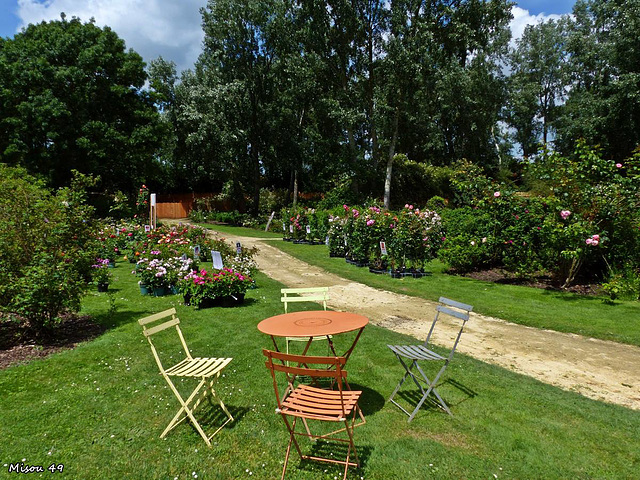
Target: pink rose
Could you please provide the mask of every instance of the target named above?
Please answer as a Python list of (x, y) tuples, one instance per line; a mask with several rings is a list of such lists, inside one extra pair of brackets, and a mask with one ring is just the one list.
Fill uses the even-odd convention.
[(593, 239), (591, 238), (587, 238), (586, 240), (586, 244), (588, 245), (592, 245), (593, 243)]
[(616, 168), (622, 168), (622, 164), (621, 163), (617, 163), (615, 164)]
[(592, 235), (592, 237), (591, 238), (596, 241), (599, 241), (600, 239), (600, 237), (597, 233), (596, 235)]
[(493, 194), (495, 198), (496, 196), (496, 198), (500, 196), (502, 194), (498, 191), (497, 191)]
[(564, 220), (565, 220), (571, 215), (571, 211), (567, 210), (562, 210), (560, 213), (561, 218)]

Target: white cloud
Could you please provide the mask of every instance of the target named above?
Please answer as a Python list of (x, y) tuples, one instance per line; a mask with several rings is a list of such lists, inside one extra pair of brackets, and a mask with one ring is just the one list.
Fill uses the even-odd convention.
[(60, 13), (64, 12), (68, 19), (75, 16), (87, 23), (93, 17), (99, 27), (108, 26), (113, 30), (126, 42), (127, 48), (133, 48), (148, 63), (159, 56), (177, 63), (178, 72), (192, 67), (200, 52), (204, 36), (201, 26), (201, 16), (198, 10), (206, 4), (206, 0), (89, 0), (82, 1), (73, 0), (18, 0), (17, 15), (25, 26), (31, 23), (60, 19)]
[(557, 20), (561, 18), (561, 15), (553, 14), (545, 15), (547, 14), (542, 13), (535, 15), (530, 14), (529, 11), (516, 6), (512, 8), (513, 19), (511, 21), (510, 26), (512, 34), (511, 45), (515, 46), (515, 40), (521, 37), (527, 25), (533, 25), (545, 22), (552, 19)]

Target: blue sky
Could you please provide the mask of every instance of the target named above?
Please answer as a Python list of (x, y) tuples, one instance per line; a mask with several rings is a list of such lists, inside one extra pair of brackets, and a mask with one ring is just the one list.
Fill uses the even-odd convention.
[[(109, 25), (126, 43), (128, 48), (132, 48), (142, 55), (146, 62), (161, 56), (176, 63), (179, 71), (192, 67), (200, 52), (202, 39), (201, 20), (199, 9), (206, 4), (206, 0), (0, 0), (0, 37), (11, 37), (25, 25), (46, 20), (59, 19), (60, 12), (65, 12), (68, 17), (76, 16), (87, 22), (93, 16), (99, 26)], [(538, 22), (564, 14), (569, 14), (576, 0), (519, 0), (513, 11), (514, 17), (512, 28), (514, 36), (519, 36), (527, 24)]]

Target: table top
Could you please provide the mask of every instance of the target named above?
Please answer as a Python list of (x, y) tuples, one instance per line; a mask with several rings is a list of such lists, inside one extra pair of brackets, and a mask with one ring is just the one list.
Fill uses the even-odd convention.
[(332, 335), (349, 332), (362, 328), (368, 324), (368, 318), (358, 314), (346, 312), (326, 311), (320, 310), (318, 311), (310, 311), (294, 312), (270, 317), (262, 321), (258, 324), (258, 328), (261, 332), (271, 336), (284, 337), (304, 337)]

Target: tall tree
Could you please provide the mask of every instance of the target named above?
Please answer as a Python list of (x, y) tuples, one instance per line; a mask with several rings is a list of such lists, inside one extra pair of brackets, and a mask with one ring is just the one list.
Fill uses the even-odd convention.
[(0, 106), (0, 161), (26, 167), (30, 173), (43, 175), (54, 186), (68, 184), (71, 170), (100, 175), (107, 189), (134, 190), (140, 181), (153, 175), (155, 154), (160, 136), (158, 114), (149, 95), (142, 88), (147, 79), (142, 58), (132, 50), (126, 51), (124, 42), (109, 27), (99, 28), (93, 22), (83, 23), (77, 17), (69, 21), (63, 14), (61, 20), (29, 26), (12, 39), (0, 39)]
[(508, 25), (511, 3), (505, 0), (435, 0), (428, 2), (416, 0), (395, 0), (391, 2), (390, 21), (384, 56), (380, 61), (379, 90), (381, 97), (379, 102), (381, 129), (385, 133), (383, 142), (387, 145), (387, 163), (385, 187), (385, 205), (389, 205), (392, 163), (395, 152), (407, 154), (412, 160), (437, 164), (448, 164), (458, 159), (468, 158), (489, 168), (498, 164), (493, 133), (505, 98), (504, 79), (500, 72), (499, 61), (505, 53), (509, 38)]
[(510, 91), (507, 116), (512, 127), (516, 129), (516, 140), (521, 144), (525, 158), (536, 153), (541, 136), (542, 144), (546, 146), (553, 128), (559, 105), (563, 103), (567, 84), (566, 66), (567, 62), (566, 47), (566, 19), (561, 21), (552, 20), (526, 27), (522, 37), (516, 41), (516, 47), (509, 57), (509, 64), (511, 68)]
[(229, 95), (225, 100), (225, 127), (234, 130), (227, 145), (236, 167), (235, 176), (244, 178), (246, 186), (251, 185), (254, 213), (258, 213), (262, 168), (266, 153), (267, 123), (265, 108), (271, 93), (270, 75), (274, 59), (273, 46), (267, 39), (267, 30), (275, 4), (266, 0), (210, 0), (202, 11), (205, 36), (204, 49), (197, 67), (204, 70), (208, 81), (222, 88), (229, 87)]
[(568, 152), (573, 150), (577, 138), (584, 137), (589, 143), (602, 145), (604, 156), (620, 160), (628, 156), (640, 143), (640, 45), (640, 0), (577, 0), (573, 12), (574, 21), (570, 25), (568, 40), (568, 52), (571, 58), (572, 76), (571, 90), (558, 125), (558, 145), (561, 151)]

